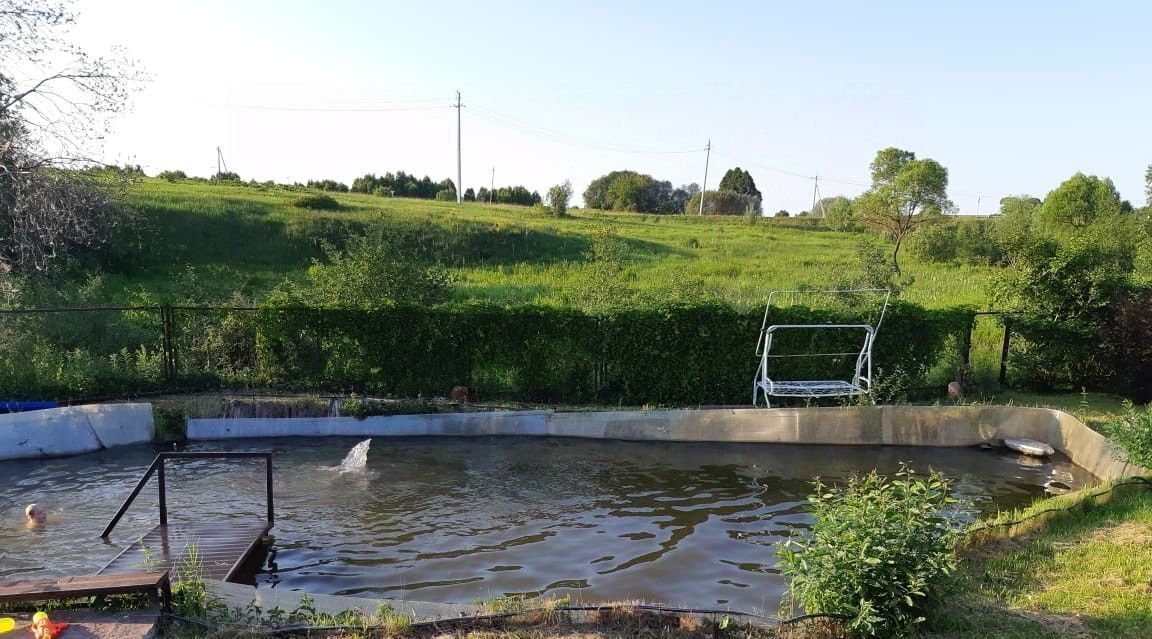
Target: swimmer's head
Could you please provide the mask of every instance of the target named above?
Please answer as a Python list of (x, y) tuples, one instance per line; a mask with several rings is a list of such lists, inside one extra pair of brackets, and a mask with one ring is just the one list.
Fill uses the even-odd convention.
[(27, 519), (32, 522), (42, 523), (46, 518), (46, 511), (37, 504), (33, 503), (26, 507), (25, 512)]

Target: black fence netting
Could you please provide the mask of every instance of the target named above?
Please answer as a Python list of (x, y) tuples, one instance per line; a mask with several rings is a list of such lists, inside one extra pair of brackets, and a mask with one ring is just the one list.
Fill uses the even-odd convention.
[[(456, 384), (470, 387), (473, 397), (546, 402), (626, 404), (706, 404), (747, 403), (758, 360), (754, 353), (763, 312), (744, 311), (720, 304), (684, 305), (587, 313), (579, 310), (537, 306), (507, 307), (481, 303), (435, 307), (393, 307), (377, 309), (163, 307), (0, 310), (0, 398), (61, 400), (127, 395), (166, 390), (254, 389), (296, 391), (350, 392), (396, 396), (445, 396)], [(945, 363), (957, 360), (974, 315), (966, 309), (930, 310), (903, 302), (892, 304), (874, 346), (877, 375), (912, 385), (940, 382), (927, 379)], [(780, 337), (775, 347), (780, 353), (849, 352), (860, 347), (859, 336), (817, 331)], [(819, 379), (841, 374), (847, 359), (795, 357), (772, 362), (781, 379)], [(794, 307), (773, 310), (773, 323), (833, 323), (855, 321), (843, 311)]]

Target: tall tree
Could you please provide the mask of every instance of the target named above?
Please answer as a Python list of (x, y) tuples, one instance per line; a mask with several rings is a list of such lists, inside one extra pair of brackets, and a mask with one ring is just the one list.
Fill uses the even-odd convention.
[(685, 203), (690, 196), (686, 189), (691, 187), (673, 188), (671, 182), (655, 180), (652, 176), (627, 170), (611, 172), (592, 181), (584, 192), (585, 207), (598, 209), (651, 213), (676, 213), (683, 212)]
[(718, 191), (728, 191), (750, 196), (757, 198), (761, 198), (761, 192), (757, 189), (754, 181), (749, 172), (738, 167), (727, 171), (721, 180)]
[(1111, 179), (1077, 173), (1048, 194), (1036, 214), (1036, 219), (1042, 230), (1049, 234), (1058, 236), (1076, 233), (1099, 221), (1105, 220), (1120, 215), (1123, 209), (1120, 196)]
[(862, 222), (867, 226), (884, 233), (893, 240), (892, 267), (895, 274), (900, 275), (898, 255), (904, 240), (921, 226), (933, 221), (954, 207), (947, 197), (948, 170), (932, 159), (918, 160), (913, 152), (890, 147), (878, 152), (871, 166), (872, 186), (857, 199), (853, 209), (859, 211)]
[(1146, 170), (1145, 177), (1145, 197), (1146, 199), (1145, 204), (1146, 208), (1152, 209), (1152, 164), (1149, 164)]

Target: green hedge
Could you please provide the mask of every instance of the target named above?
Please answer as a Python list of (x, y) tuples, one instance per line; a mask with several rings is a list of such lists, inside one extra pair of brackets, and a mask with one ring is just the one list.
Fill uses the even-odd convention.
[[(753, 354), (763, 314), (715, 304), (615, 310), (599, 314), (551, 307), (471, 304), (429, 308), (402, 307), (374, 310), (267, 308), (256, 310), (174, 309), (172, 343), (179, 363), (176, 381), (164, 380), (158, 348), (162, 345), (156, 311), (91, 314), (70, 318), (70, 338), (54, 349), (55, 334), (41, 334), (41, 327), (64, 320), (59, 316), (25, 316), (7, 346), (0, 345), (0, 396), (65, 398), (146, 391), (167, 385), (190, 389), (259, 387), (268, 389), (351, 392), (397, 396), (446, 396), (453, 385), (469, 385), (473, 397), (566, 403), (697, 405), (749, 403), (757, 359)], [(970, 310), (929, 310), (907, 303), (892, 304), (873, 349), (882, 384), (886, 376), (907, 385), (924, 385), (931, 370), (954, 355), (951, 348), (973, 320)], [(827, 331), (780, 334), (773, 351), (786, 354), (853, 351), (860, 348), (860, 332)], [(776, 360), (782, 378), (807, 379), (849, 375), (854, 355), (835, 362), (828, 358), (795, 357)], [(773, 311), (773, 323), (854, 323), (852, 312), (791, 307)], [(82, 344), (85, 335), (101, 338), (85, 350)]]

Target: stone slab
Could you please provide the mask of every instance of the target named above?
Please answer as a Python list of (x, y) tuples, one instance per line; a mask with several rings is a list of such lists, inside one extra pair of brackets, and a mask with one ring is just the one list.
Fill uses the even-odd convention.
[(70, 407), (6, 414), (0, 414), (0, 459), (38, 458), (74, 455), (99, 450), (103, 446), (92, 429), (86, 413), (76, 408)]
[(152, 407), (150, 403), (118, 403), (116, 404), (101, 404), (83, 405), (76, 407), (85, 413), (95, 434), (105, 448), (150, 442), (154, 435), (154, 425)]
[(6, 414), (0, 414), (0, 459), (39, 458), (75, 455), (112, 447), (148, 442), (154, 437), (151, 404), (120, 403), (76, 406)]

